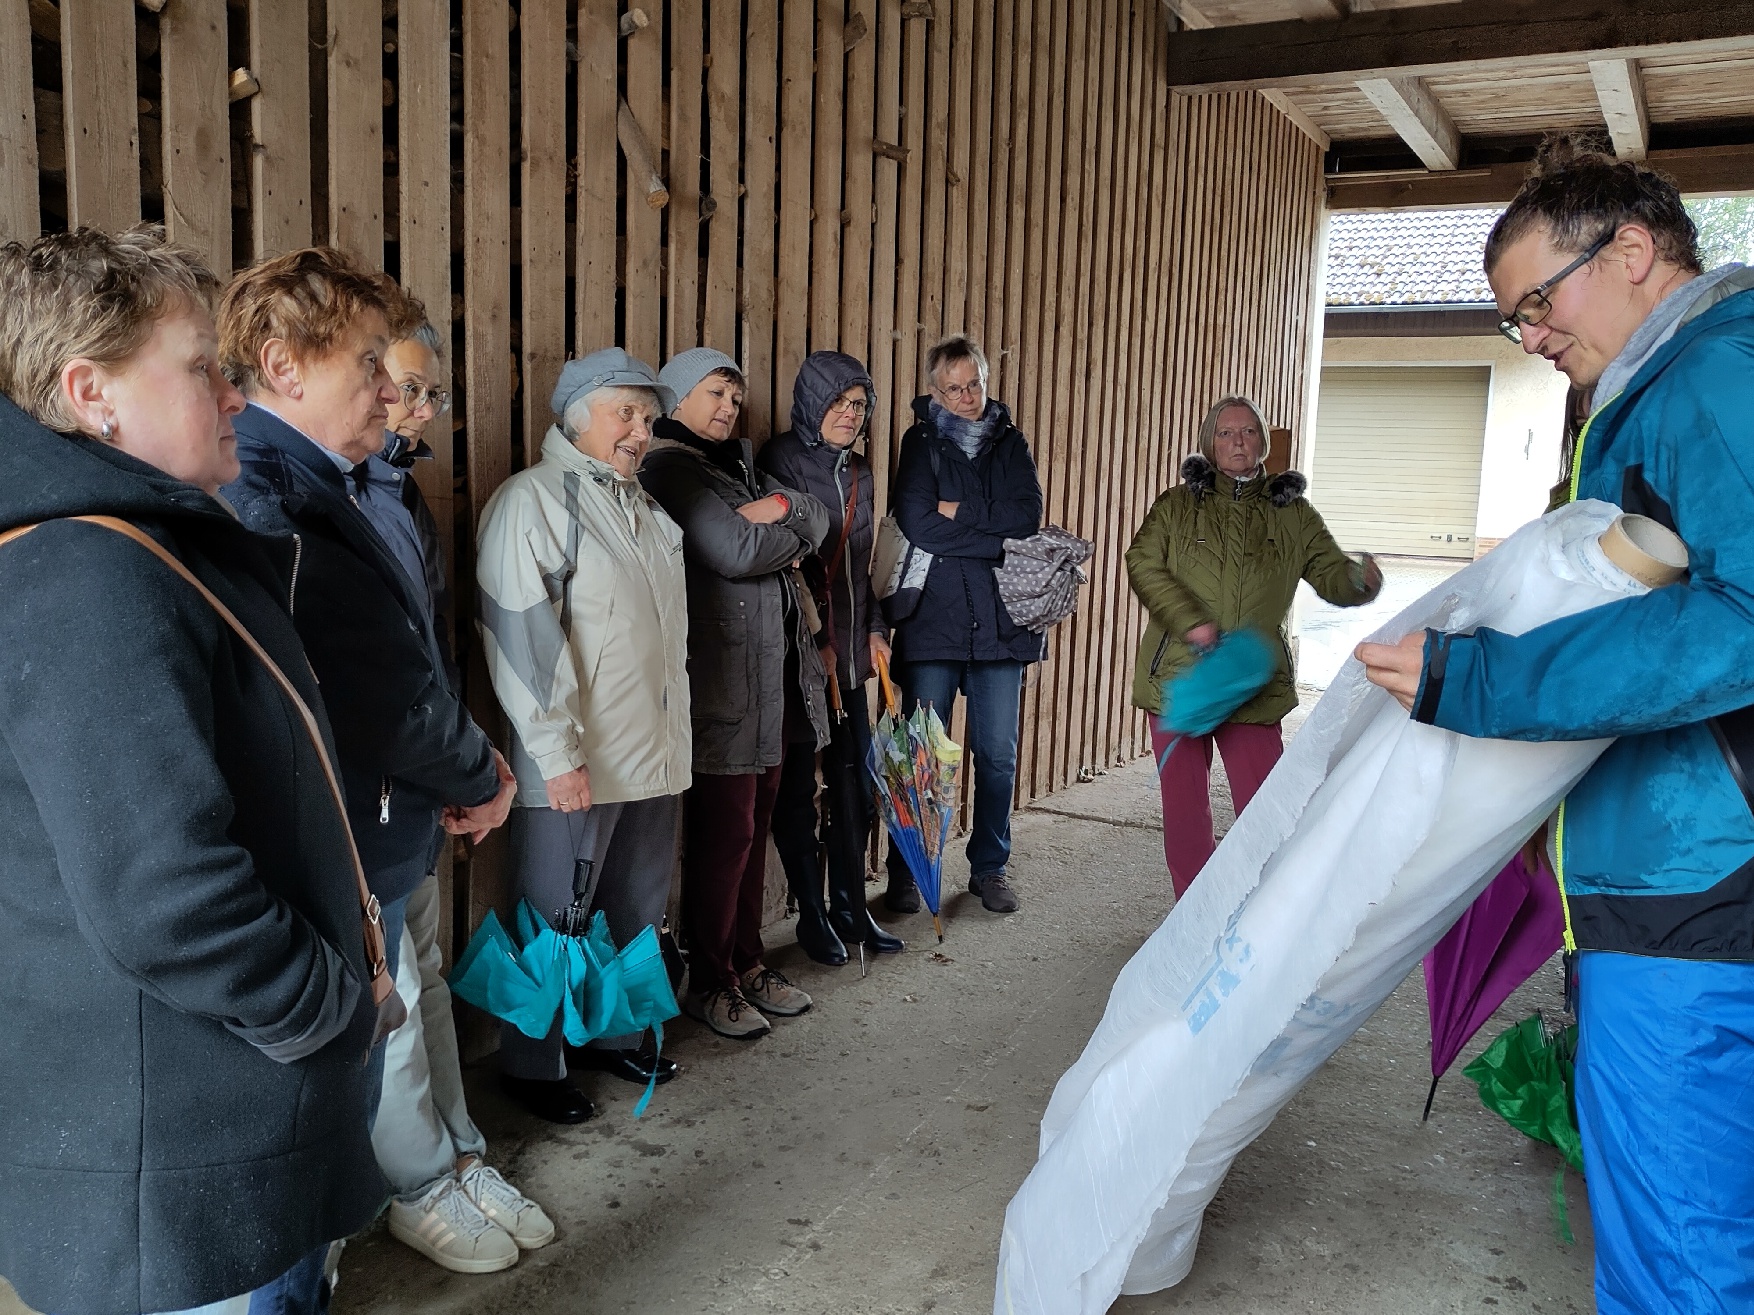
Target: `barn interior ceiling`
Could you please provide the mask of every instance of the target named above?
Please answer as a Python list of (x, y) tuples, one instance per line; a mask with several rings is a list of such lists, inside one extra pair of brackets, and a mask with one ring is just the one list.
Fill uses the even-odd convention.
[(1703, 4), (1686, 0), (1568, 0), (1538, 5), (1526, 0), (1470, 0), (1469, 4), (1400, 0), (1162, 0), (1181, 28), (1170, 37), (1169, 79), (1179, 94), (1194, 95), (1253, 88), (1324, 149), (1331, 206), (1343, 209), (1419, 204), (1471, 204), (1508, 200), (1543, 134), (1555, 130), (1599, 130), (1622, 158), (1648, 160), (1673, 174), (1686, 192), (1754, 191), (1754, 1)]

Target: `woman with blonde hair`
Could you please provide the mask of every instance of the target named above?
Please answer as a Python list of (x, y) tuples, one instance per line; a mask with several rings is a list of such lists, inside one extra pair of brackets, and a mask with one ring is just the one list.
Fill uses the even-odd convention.
[[(1245, 396), (1227, 396), (1210, 407), (1199, 430), (1198, 450), (1182, 463), (1182, 483), (1159, 496), (1125, 554), (1128, 578), (1149, 619), (1134, 667), (1133, 704), (1153, 715), (1152, 738), (1160, 769), (1165, 855), (1176, 897), (1185, 893), (1215, 848), (1209, 798), (1209, 773), (1214, 745), (1223, 755), (1236, 814), (1242, 812), (1283, 752), (1280, 722), (1298, 703), (1285, 627), (1299, 580), (1306, 580), (1328, 603), (1349, 608), (1376, 598), (1382, 574), (1369, 555), (1356, 562), (1342, 552), (1315, 509), (1303, 498), (1308, 482), (1299, 472), (1266, 473), (1271, 432), (1259, 407)], [(1164, 683), (1216, 644), (1222, 634), (1247, 627), (1277, 638), (1279, 667), (1267, 686), (1209, 735), (1184, 737), (1178, 742), (1156, 726)]]
[(387, 1195), (368, 1141), (368, 1046), (400, 1018), (329, 763), (335, 755), (318, 687), (289, 614), (295, 547), (251, 535), (214, 495), (239, 469), (233, 423), (244, 401), (222, 373), (211, 307), (217, 284), (192, 252), (143, 227), (112, 236), (87, 228), (0, 247), (0, 647), (0, 825), (9, 847), (0, 913), (0, 1084), (0, 1270), (35, 1310), (181, 1311), (252, 1292), (272, 1309), (303, 1313), (322, 1308), (327, 1244), (368, 1224)]

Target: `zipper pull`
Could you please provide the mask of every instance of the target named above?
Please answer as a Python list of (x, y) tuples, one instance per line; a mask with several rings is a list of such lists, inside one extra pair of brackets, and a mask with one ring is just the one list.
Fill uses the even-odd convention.
[(390, 820), (390, 803), (391, 791), (389, 782), (386, 778), (382, 787), (380, 797), (380, 807), (378, 820), (381, 825), (387, 825)]

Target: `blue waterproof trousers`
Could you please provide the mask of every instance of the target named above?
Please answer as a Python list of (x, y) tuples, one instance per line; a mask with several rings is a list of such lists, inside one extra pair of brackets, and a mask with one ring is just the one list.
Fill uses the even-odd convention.
[(1579, 1041), (1576, 1094), (1596, 1252), (1596, 1296), (1599, 1315), (1740, 1315), (1754, 1310), (1754, 963), (1686, 960), (1586, 951), (1579, 959)]

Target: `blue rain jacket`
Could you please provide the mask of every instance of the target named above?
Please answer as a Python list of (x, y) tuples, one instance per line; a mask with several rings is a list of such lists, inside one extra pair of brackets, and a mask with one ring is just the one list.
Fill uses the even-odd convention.
[(1686, 322), (1594, 416), (1584, 435), (1575, 496), (1610, 501), (1672, 528), (1690, 548), (1690, 575), (1684, 582), (1558, 620), (1516, 637), (1485, 629), (1466, 635), (1429, 634), (1415, 718), (1470, 736), (1540, 741), (1618, 737), (1566, 800), (1559, 848), (1571, 930), (1579, 947), (1695, 959), (1754, 959), (1754, 529), (1754, 291), (1743, 291)]

